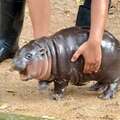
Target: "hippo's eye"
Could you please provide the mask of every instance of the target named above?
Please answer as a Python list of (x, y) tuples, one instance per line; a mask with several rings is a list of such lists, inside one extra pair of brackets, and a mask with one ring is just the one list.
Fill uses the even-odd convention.
[(32, 58), (32, 54), (28, 53), (25, 55), (25, 57), (26, 59), (31, 60)]

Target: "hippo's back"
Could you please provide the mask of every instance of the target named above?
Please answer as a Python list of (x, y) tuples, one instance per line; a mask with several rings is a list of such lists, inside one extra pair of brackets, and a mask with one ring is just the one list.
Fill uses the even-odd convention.
[[(66, 79), (71, 79), (71, 77), (75, 79), (82, 79), (82, 73), (84, 61), (82, 57), (78, 58), (80, 59), (74, 63), (73, 63), (70, 61), (73, 54), (82, 44), (88, 40), (89, 34), (89, 29), (76, 27), (72, 27), (60, 31), (55, 34), (51, 37), (53, 40), (56, 52), (56, 57), (57, 61), (56, 66), (57, 64), (57, 72), (59, 75), (60, 76)], [(101, 46), (102, 46), (102, 63), (101, 67), (102, 73), (105, 69), (106, 71), (109, 67), (109, 66), (113, 64), (113, 62), (117, 61), (118, 63), (118, 58), (120, 61), (120, 44), (118, 40), (110, 33), (106, 31), (104, 34)]]

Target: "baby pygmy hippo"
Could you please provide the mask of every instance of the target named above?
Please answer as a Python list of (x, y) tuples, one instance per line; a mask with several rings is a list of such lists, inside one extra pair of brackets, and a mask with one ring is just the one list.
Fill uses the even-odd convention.
[(72, 28), (68, 28), (61, 30), (53, 35), (52, 35), (48, 37), (43, 37), (39, 39), (30, 41), (30, 42), (21, 48), (16, 54), (13, 60), (16, 68), (20, 73), (23, 76), (24, 80), (28, 80), (33, 78), (38, 79), (40, 85), (46, 86), (49, 82), (54, 82), (54, 93), (53, 98), (56, 99), (63, 97), (63, 94), (65, 89), (70, 81), (71, 81), (73, 85), (79, 86), (83, 85), (86, 82), (93, 80), (97, 81), (97, 83), (92, 86), (91, 85), (91, 90), (98, 91), (96, 90), (101, 90), (102, 92), (100, 96), (100, 97), (104, 99), (108, 99), (112, 98), (115, 93), (116, 93), (118, 86), (120, 83), (120, 42), (110, 33), (106, 31), (104, 32), (103, 39), (101, 44), (102, 52), (102, 63), (100, 68), (98, 72), (96, 73), (88, 74), (84, 74), (83, 71), (84, 64), (84, 60), (82, 56), (75, 62), (74, 63), (70, 61), (73, 54), (83, 43), (87, 41), (89, 34), (89, 29), (85, 28), (75, 27), (70, 27)]

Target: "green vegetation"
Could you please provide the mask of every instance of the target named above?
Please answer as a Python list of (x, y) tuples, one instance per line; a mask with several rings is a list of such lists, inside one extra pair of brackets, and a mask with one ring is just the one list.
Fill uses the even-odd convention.
[(12, 114), (0, 113), (0, 120), (59, 120), (57, 119), (51, 118), (47, 116), (41, 117), (42, 118), (38, 117), (32, 117), (28, 116), (18, 115)]

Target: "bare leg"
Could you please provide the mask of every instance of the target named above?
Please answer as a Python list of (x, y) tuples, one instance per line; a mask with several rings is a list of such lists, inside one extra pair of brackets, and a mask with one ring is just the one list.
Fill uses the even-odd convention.
[(30, 14), (31, 19), (33, 27), (33, 33), (35, 38), (40, 38), (40, 37), (48, 35), (49, 22), (50, 10), (49, 0), (27, 0), (28, 2)]

